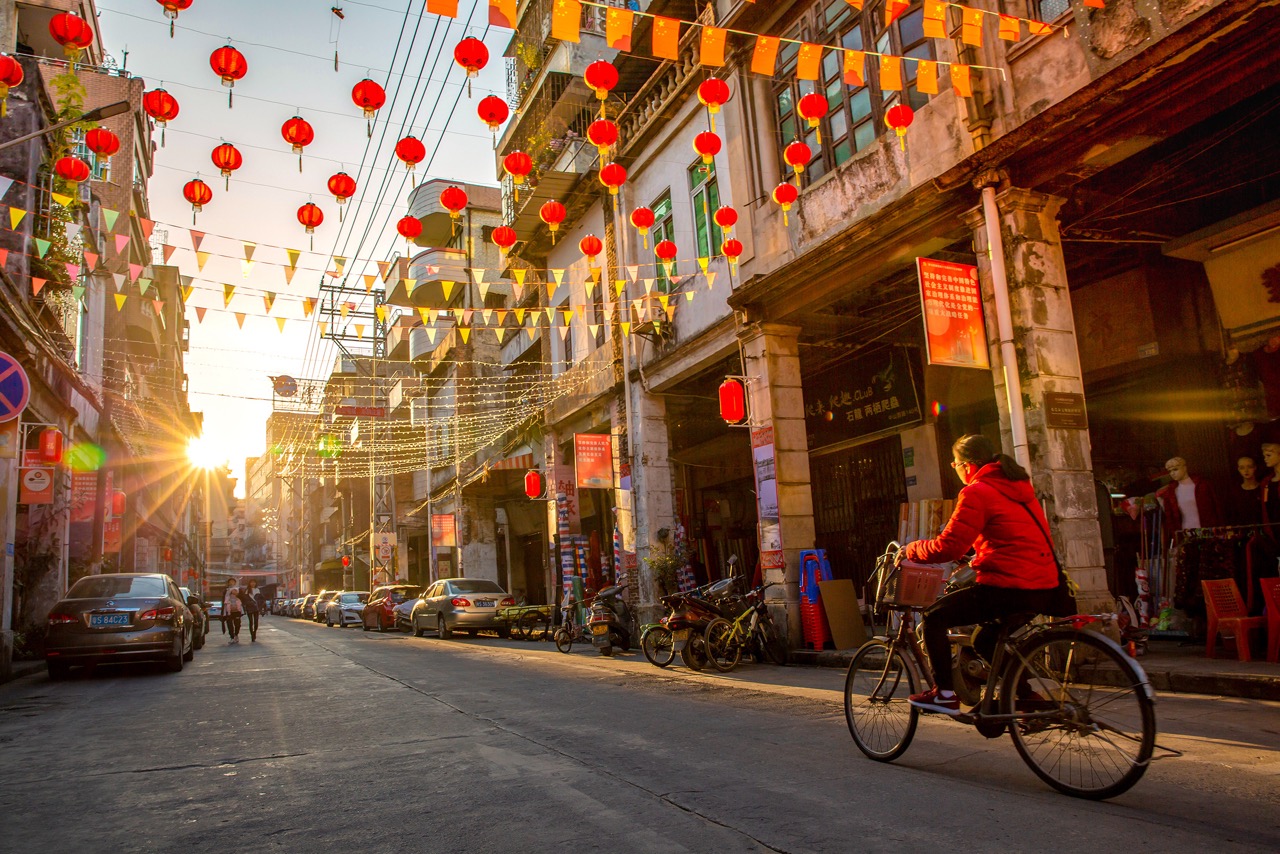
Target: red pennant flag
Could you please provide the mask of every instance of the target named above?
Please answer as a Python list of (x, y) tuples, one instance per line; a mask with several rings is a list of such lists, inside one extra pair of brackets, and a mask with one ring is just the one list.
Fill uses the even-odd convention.
[(819, 79), (822, 54), (822, 48), (819, 44), (802, 43), (797, 56), (797, 76), (799, 80), (815, 81)]
[(98, 266), (99, 256), (97, 253), (85, 252), (83, 253), (86, 264), (90, 270), (94, 269)]
[(777, 56), (780, 44), (779, 39), (775, 37), (762, 35), (758, 37), (753, 53), (750, 69), (753, 73), (773, 76), (776, 69)]
[(679, 57), (680, 20), (656, 16), (653, 21), (652, 42), (652, 52), (655, 57), (676, 61)]
[(577, 0), (554, 0), (551, 27), (551, 37), (566, 42), (576, 43), (580, 42), (581, 10), (581, 3)]
[(7, 259), (9, 254), (9, 249), (0, 249), (0, 266), (3, 266), (7, 263)]
[(189, 233), (193, 246), (193, 251), (199, 251), (205, 237), (205, 233), (191, 229)]
[(44, 287), (48, 280), (43, 278), (32, 277), (31, 281), (33, 292), (33, 296), (38, 296), (42, 288)]
[(517, 0), (490, 0), (489, 21), (491, 25), (515, 30), (517, 19)]
[(144, 218), (139, 218), (138, 222), (139, 222), (142, 232), (146, 240), (150, 241), (154, 228), (155, 223), (152, 220)]
[(725, 50), (727, 33), (725, 29), (708, 26), (704, 26), (701, 35), (699, 62), (703, 65), (714, 67), (722, 67), (725, 63)]
[(164, 262), (167, 266), (176, 250), (176, 246), (168, 244), (162, 244), (162, 250)]
[(196, 314), (198, 323), (202, 323), (206, 313), (207, 309), (206, 307), (195, 307)]
[(610, 48), (626, 52), (632, 52), (632, 40), (634, 13), (630, 10), (612, 7), (607, 10), (606, 21), (606, 41)]
[(429, 13), (451, 18), (456, 18), (458, 9), (458, 0), (427, 0), (426, 5), (426, 11)]

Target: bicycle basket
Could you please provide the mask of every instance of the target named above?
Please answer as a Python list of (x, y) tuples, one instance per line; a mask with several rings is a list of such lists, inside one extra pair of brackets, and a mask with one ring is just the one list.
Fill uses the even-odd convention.
[(889, 606), (913, 608), (925, 608), (934, 603), (939, 597), (944, 587), (947, 573), (946, 567), (902, 561), (895, 569), (891, 564), (887, 567), (889, 572), (882, 582), (882, 604)]

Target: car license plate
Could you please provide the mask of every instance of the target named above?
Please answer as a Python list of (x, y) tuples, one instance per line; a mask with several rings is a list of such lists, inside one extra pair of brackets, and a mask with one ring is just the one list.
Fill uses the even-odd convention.
[(494, 600), (476, 600), (476, 607), (494, 607), (495, 603)]
[(90, 627), (99, 627), (122, 626), (128, 625), (130, 621), (129, 614), (96, 614), (90, 616)]
[(595, 635), (607, 635), (609, 628), (607, 624), (601, 623), (603, 624), (596, 624), (592, 626), (592, 633)]

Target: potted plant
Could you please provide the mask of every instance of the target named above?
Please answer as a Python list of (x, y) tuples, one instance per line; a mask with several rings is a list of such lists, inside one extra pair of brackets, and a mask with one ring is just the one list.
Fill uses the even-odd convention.
[(649, 555), (643, 559), (649, 569), (653, 582), (663, 596), (668, 595), (678, 590), (678, 572), (687, 563), (687, 551), (685, 547), (672, 541), (669, 529), (663, 528), (657, 532), (657, 541), (651, 544)]

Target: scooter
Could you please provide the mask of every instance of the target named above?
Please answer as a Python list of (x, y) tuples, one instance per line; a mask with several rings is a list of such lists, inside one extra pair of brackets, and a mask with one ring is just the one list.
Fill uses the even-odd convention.
[(588, 626), (593, 646), (606, 656), (612, 656), (615, 647), (619, 647), (625, 652), (631, 648), (632, 626), (631, 613), (621, 594), (625, 590), (627, 585), (607, 587), (599, 592), (592, 604)]
[(674, 594), (664, 597), (662, 601), (672, 609), (672, 613), (666, 618), (666, 625), (672, 631), (674, 652), (680, 655), (684, 664), (692, 670), (702, 671), (709, 662), (705, 639), (706, 628), (714, 619), (726, 616), (719, 604), (735, 596), (737, 587), (736, 579), (731, 578), (715, 582), (705, 587), (691, 592)]

